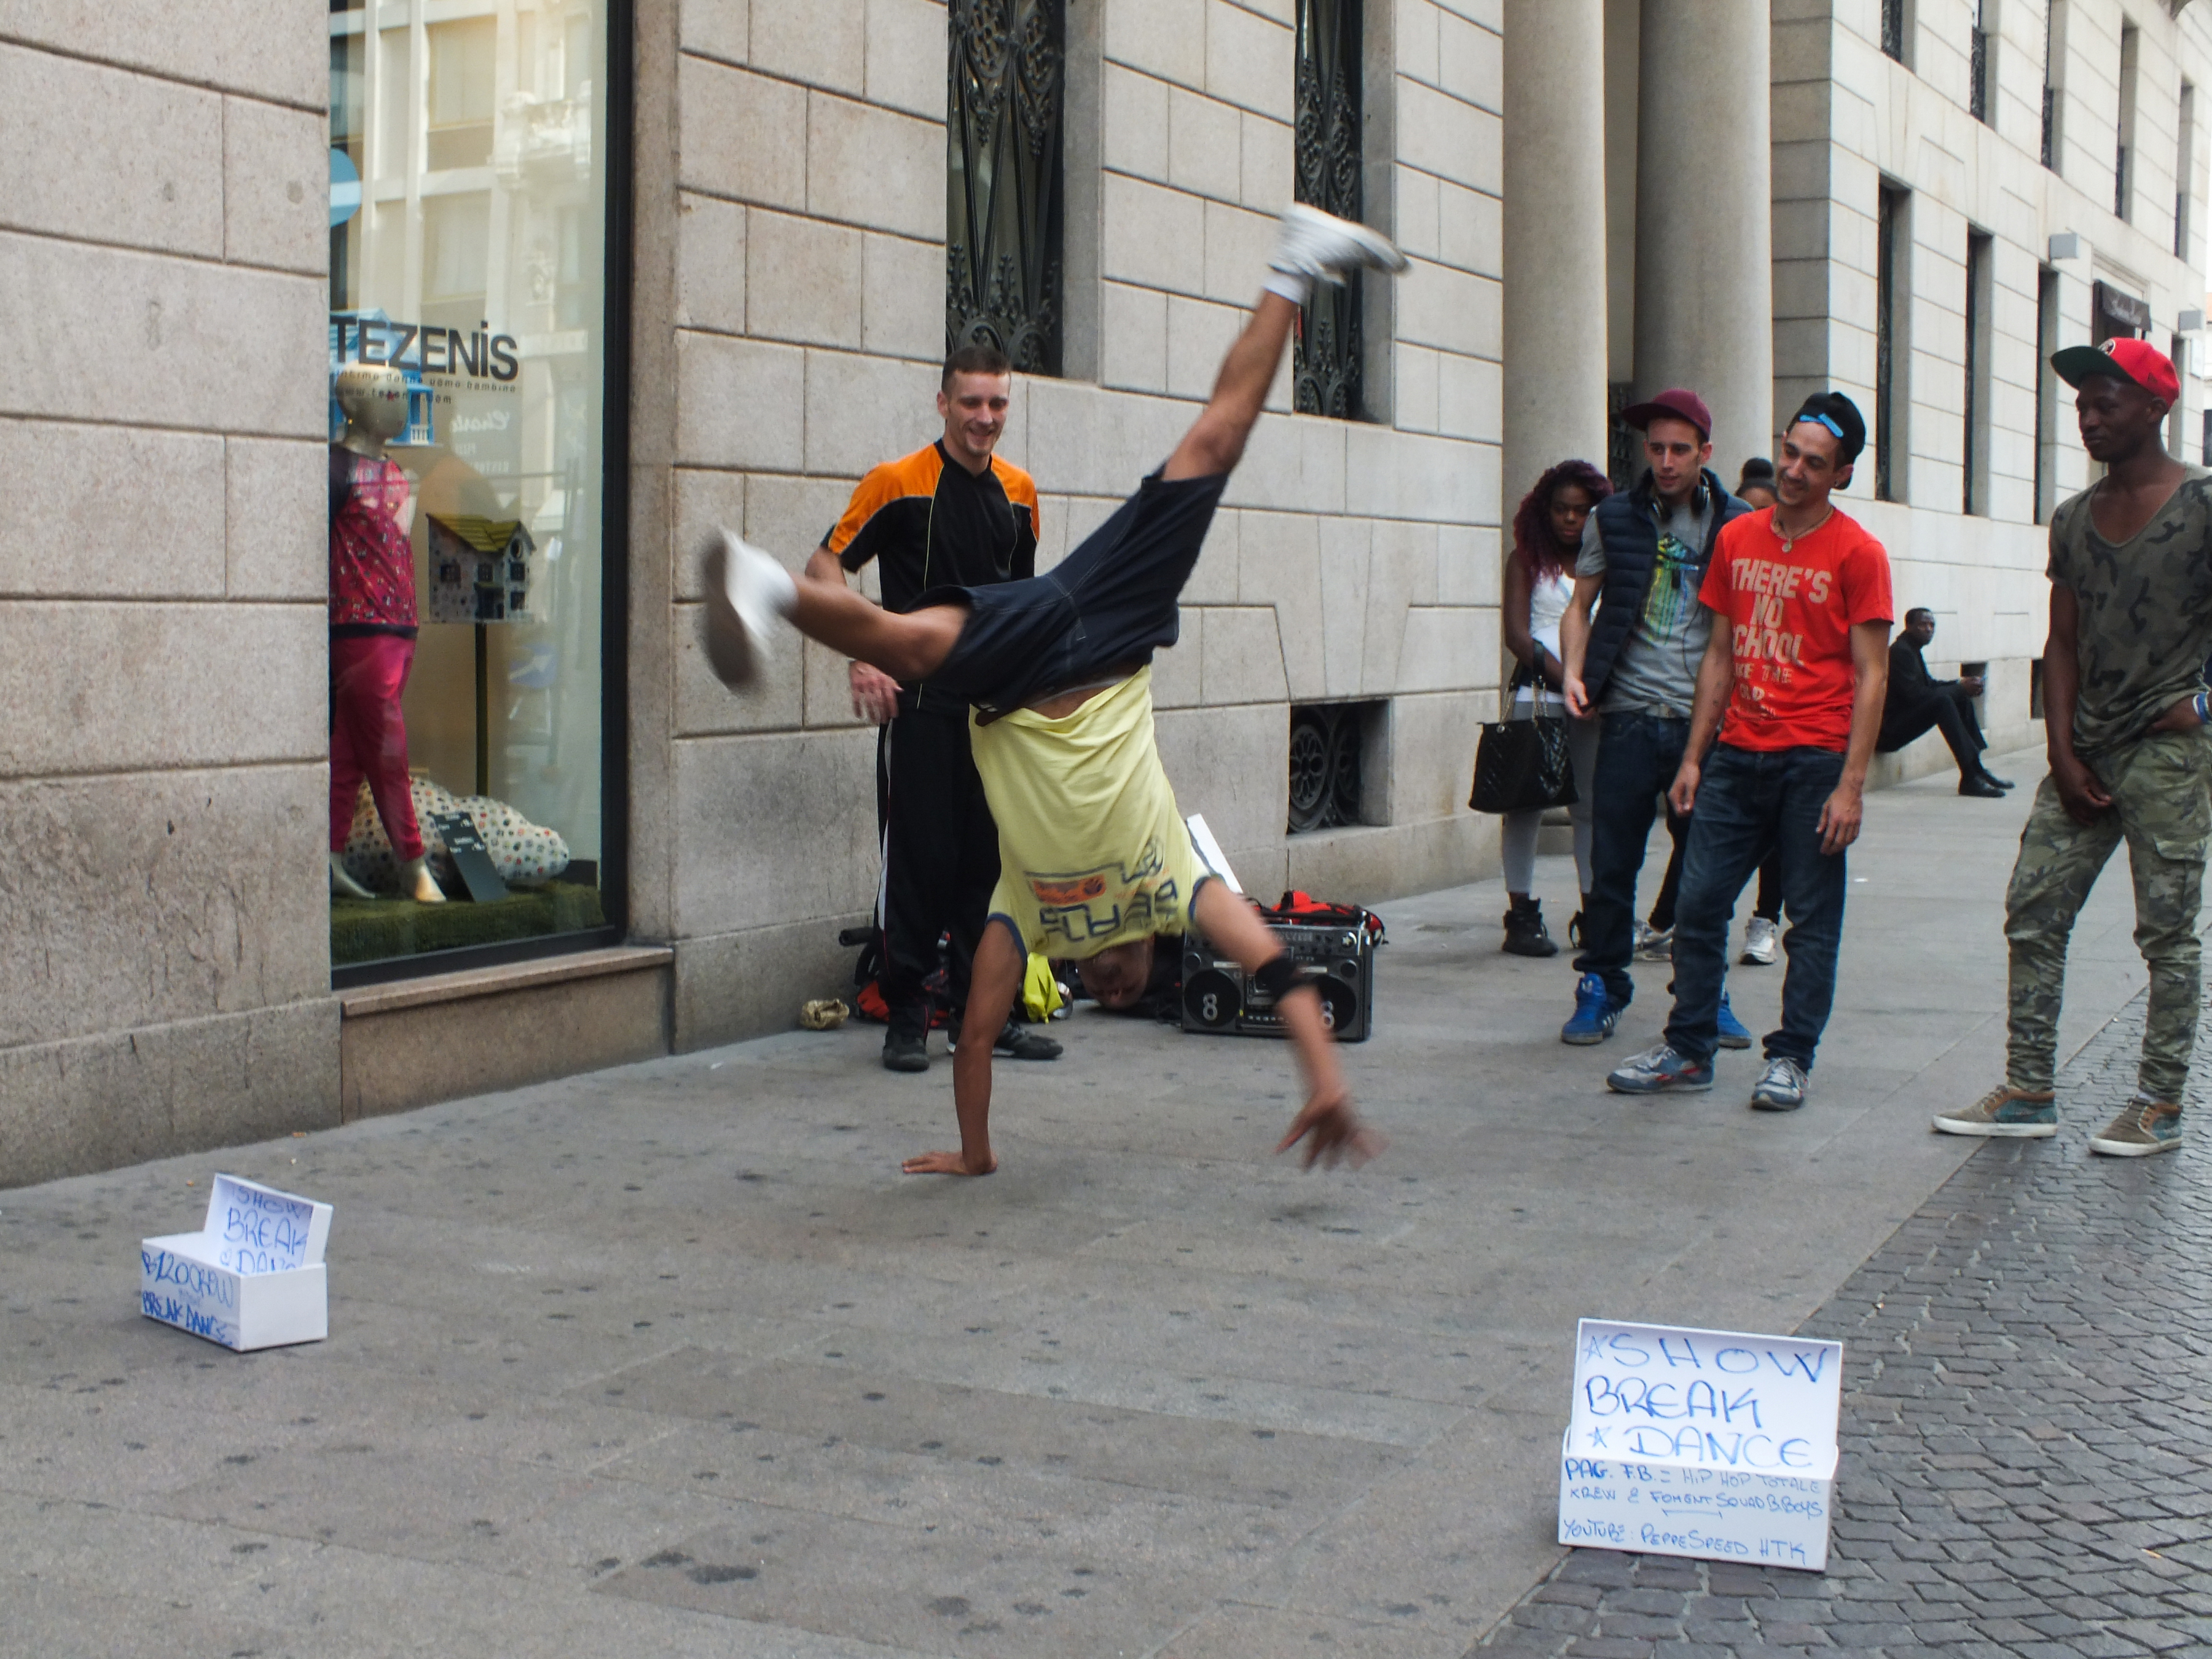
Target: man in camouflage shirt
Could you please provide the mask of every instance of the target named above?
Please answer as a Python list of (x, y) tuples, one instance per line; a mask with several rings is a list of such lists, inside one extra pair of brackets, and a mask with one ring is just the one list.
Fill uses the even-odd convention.
[(2150, 971), (2148, 1016), (2135, 1098), (2088, 1144), (2094, 1152), (2132, 1158), (2171, 1151), (2182, 1139), (2181, 1105), (2200, 1002), (2200, 944), (2196, 927), (2212, 814), (2212, 747), (2203, 666), (2212, 645), (2212, 475), (2171, 459), (2163, 449), (2162, 425), (2179, 392), (2172, 362), (2147, 343), (2130, 339), (2057, 352), (2051, 366), (2076, 390), (2080, 432), (2089, 456), (2109, 468), (2104, 479), (2062, 504), (2051, 520), (2050, 631), (2044, 661), (2049, 771), (2035, 798), (2008, 893), (2006, 933), (2010, 951), (2007, 1079), (1970, 1109), (1935, 1118), (1937, 1131), (1978, 1136), (2039, 1137), (2055, 1134), (2054, 1064), (2067, 945), (2074, 920), (2115, 846), (2125, 839), (2136, 898), (2136, 940)]

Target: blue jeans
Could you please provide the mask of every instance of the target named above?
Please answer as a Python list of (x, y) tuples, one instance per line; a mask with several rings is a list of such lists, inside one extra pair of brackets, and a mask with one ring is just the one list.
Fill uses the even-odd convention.
[(1603, 715), (1593, 781), (1591, 889), (1583, 920), (1583, 948), (1574, 964), (1577, 972), (1601, 975), (1608, 999), (1616, 1006), (1626, 1006), (1635, 989), (1627, 967), (1633, 954), (1636, 889), (1660, 794), (1672, 784), (1680, 763), (1688, 732), (1687, 720), (1638, 712)]
[(1778, 855), (1784, 908), (1790, 925), (1783, 940), (1787, 955), (1780, 1026), (1763, 1040), (1767, 1058), (1787, 1057), (1809, 1071), (1832, 1003), (1847, 883), (1845, 854), (1823, 854), (1818, 825), (1823, 806), (1835, 788), (1843, 768), (1844, 754), (1810, 747), (1760, 753), (1717, 744), (1704, 767), (1688, 832), (1674, 935), (1674, 1006), (1665, 1031), (1668, 1042), (1687, 1059), (1707, 1063), (1715, 1052), (1729, 933), (1736, 898), (1771, 847)]

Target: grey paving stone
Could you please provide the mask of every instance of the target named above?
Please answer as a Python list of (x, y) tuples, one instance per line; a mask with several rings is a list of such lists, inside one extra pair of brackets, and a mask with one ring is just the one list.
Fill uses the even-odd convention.
[[(2140, 996), (2080, 1050), (2060, 1079), (2069, 1130), (2051, 1142), (1988, 1143), (1800, 1328), (1846, 1344), (1844, 1451), (1828, 1571), (1821, 1576), (1703, 1563), (1704, 1587), (1680, 1610), (1685, 1640), (1736, 1659), (1781, 1652), (1939, 1654), (1947, 1659), (2116, 1659), (2132, 1655), (2212, 1652), (2212, 1474), (2201, 1449), (2212, 1435), (2212, 1343), (2201, 1318), (2211, 1294), (2212, 1145), (2200, 1139), (2145, 1168), (2087, 1158), (2080, 1139), (2130, 1095), (2143, 1011)], [(1572, 1588), (1607, 1634), (1626, 1628), (1622, 1615), (1671, 1613), (1648, 1587), (1662, 1572), (1678, 1583), (1689, 1564), (1577, 1552), (1536, 1595)], [(2208, 1117), (2206, 1091), (2193, 1084), (2188, 1103), (2193, 1121)]]

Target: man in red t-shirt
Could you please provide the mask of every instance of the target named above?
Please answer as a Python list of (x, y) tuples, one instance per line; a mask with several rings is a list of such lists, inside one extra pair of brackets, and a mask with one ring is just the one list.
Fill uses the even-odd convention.
[(1675, 1003), (1662, 1042), (1609, 1074), (1612, 1090), (1636, 1094), (1710, 1090), (1729, 926), (1735, 899), (1770, 848), (1778, 854), (1789, 928), (1781, 1026), (1765, 1037), (1765, 1068), (1750, 1098), (1756, 1109), (1793, 1110), (1802, 1104), (1816, 1047), (1831, 1009), (1847, 881), (1844, 850), (1860, 833), (1864, 781), (1881, 725), (1893, 612), (1888, 559), (1880, 543), (1829, 501), (1832, 490), (1846, 485), (1866, 436), (1863, 417), (1850, 398), (1832, 391), (1808, 398), (1784, 432), (1777, 507), (1737, 518), (1722, 531), (1698, 596), (1717, 618), (1699, 671), (1688, 743), (1668, 798), (1676, 813), (1691, 817), (1673, 941)]

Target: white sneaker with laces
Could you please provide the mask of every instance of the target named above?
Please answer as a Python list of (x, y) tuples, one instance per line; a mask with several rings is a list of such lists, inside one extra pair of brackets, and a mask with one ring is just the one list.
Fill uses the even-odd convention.
[(1293, 203), (1281, 215), (1279, 242), (1269, 263), (1273, 270), (1341, 285), (1346, 273), (1364, 267), (1400, 273), (1407, 268), (1407, 260), (1388, 238), (1364, 226), (1330, 216), (1305, 204)]
[(747, 544), (727, 529), (717, 528), (709, 538), (704, 560), (707, 606), (707, 648), (711, 668), (726, 686), (736, 689), (750, 684), (769, 655), (770, 619), (787, 611), (796, 592), (793, 579), (774, 557)]
[(1776, 959), (1778, 939), (1778, 926), (1774, 921), (1755, 915), (1747, 921), (1745, 940), (1741, 959), (1745, 965), (1771, 965)]

